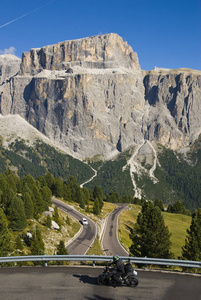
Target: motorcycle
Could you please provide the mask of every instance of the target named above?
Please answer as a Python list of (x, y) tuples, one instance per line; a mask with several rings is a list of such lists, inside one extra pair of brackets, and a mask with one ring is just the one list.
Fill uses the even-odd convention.
[[(131, 263), (130, 265), (129, 263), (125, 265), (125, 273), (121, 276), (120, 277), (121, 283), (119, 283), (116, 281), (111, 273), (112, 269), (109, 268), (109, 266), (107, 266), (103, 269), (103, 273), (100, 274), (97, 279), (99, 285), (109, 285), (111, 284), (115, 286), (122, 286), (137, 287), (139, 283), (139, 280), (137, 276), (137, 272), (133, 269)], [(129, 264), (129, 268), (128, 266)]]

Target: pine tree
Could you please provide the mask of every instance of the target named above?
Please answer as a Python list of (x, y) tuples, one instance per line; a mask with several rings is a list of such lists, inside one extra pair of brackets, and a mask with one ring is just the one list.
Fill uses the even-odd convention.
[(58, 178), (55, 178), (54, 183), (53, 194), (57, 197), (58, 197), (62, 198), (63, 196), (63, 182), (61, 178), (60, 177), (56, 177)]
[(51, 191), (47, 186), (43, 186), (41, 189), (41, 192), (43, 200), (45, 204), (45, 209), (47, 209), (49, 205), (51, 205), (52, 192)]
[(138, 216), (137, 220), (131, 233), (132, 244), (130, 248), (131, 253), (135, 256), (149, 257), (158, 258), (164, 258), (168, 259), (173, 257), (173, 255), (170, 251), (171, 245), (170, 237), (171, 235), (168, 229), (165, 225), (163, 217), (159, 208), (154, 206), (152, 202), (143, 202), (142, 209)]
[(102, 198), (103, 200), (103, 192), (101, 187), (99, 186), (95, 186), (93, 192), (93, 196), (94, 200), (96, 198)]
[(45, 248), (44, 243), (42, 239), (40, 228), (37, 225), (36, 228), (34, 235), (33, 233), (33, 238), (31, 242), (31, 254), (34, 255), (44, 255), (45, 253)]
[(26, 193), (23, 196), (24, 206), (25, 210), (26, 218), (29, 219), (33, 218), (34, 214), (34, 207), (30, 194), (28, 192), (24, 192)]
[(46, 186), (47, 186), (47, 183), (44, 177), (40, 175), (39, 175), (37, 179), (37, 180), (40, 184), (41, 187)]
[(61, 223), (59, 215), (57, 206), (55, 206), (54, 211), (54, 215), (53, 219), (60, 227), (61, 225)]
[(8, 214), (8, 211), (12, 201), (15, 196), (15, 193), (8, 185), (5, 191), (3, 191), (1, 199), (2, 204), (2, 208), (3, 208), (6, 215)]
[[(60, 240), (60, 242), (57, 246), (57, 250), (56, 255), (67, 255), (69, 254), (67, 249), (66, 248), (63, 240)], [(68, 263), (65, 261), (59, 261), (56, 263), (61, 265), (65, 264), (64, 265)]]
[(45, 174), (45, 179), (48, 187), (52, 190), (53, 190), (54, 183), (54, 179), (53, 175), (49, 172), (47, 172), (46, 176)]
[(67, 225), (71, 225), (71, 221), (68, 215), (66, 217), (66, 223)]
[(34, 210), (35, 216), (36, 216), (42, 212), (45, 208), (46, 207), (45, 205), (45, 201), (43, 199), (42, 194), (38, 187), (35, 185), (32, 190), (32, 193), (31, 194), (33, 198), (32, 199), (34, 206)]
[(10, 223), (9, 226), (12, 230), (22, 230), (26, 227), (27, 223), (26, 220), (26, 216), (25, 212), (24, 205), (23, 201), (17, 196), (15, 196), (12, 201), (8, 211), (8, 218)]
[(163, 202), (161, 200), (155, 199), (154, 204), (155, 208), (157, 205), (159, 207), (161, 211), (165, 211), (164, 210)]
[(76, 178), (74, 176), (70, 176), (68, 180), (67, 186), (69, 187), (70, 191), (70, 196), (72, 201), (77, 202), (77, 190), (80, 189), (79, 185)]
[(99, 206), (100, 212), (104, 204), (103, 199), (103, 192), (101, 187), (99, 186), (95, 186), (93, 192), (93, 196), (94, 200), (97, 199), (98, 199), (99, 203)]
[(35, 187), (36, 185), (36, 183), (34, 179), (31, 175), (28, 175), (24, 177), (22, 184), (23, 186), (26, 185), (28, 186), (30, 190), (32, 190), (34, 185)]
[(84, 194), (81, 188), (79, 186), (77, 189), (77, 201), (82, 209), (86, 208), (85, 207), (85, 202), (84, 198), (85, 198)]
[(83, 192), (85, 197), (84, 201), (86, 205), (89, 205), (90, 194), (88, 189), (85, 187), (83, 187)]
[(66, 201), (71, 201), (71, 191), (69, 186), (65, 184), (64, 183), (63, 190), (63, 199)]
[(201, 261), (201, 209), (199, 209), (199, 210), (194, 213), (193, 213), (191, 222), (190, 229), (187, 229), (187, 238), (186, 238), (184, 247), (182, 249), (182, 259), (184, 259), (196, 261)]
[(49, 228), (51, 228), (51, 223), (52, 223), (50, 215), (47, 215), (46, 222), (46, 226)]
[(93, 213), (97, 215), (99, 215), (101, 210), (100, 210), (98, 198), (95, 198), (93, 208)]
[(57, 253), (55, 254), (60, 255), (68, 255), (68, 250), (66, 248), (63, 240), (60, 240), (60, 242), (57, 247)]
[(15, 245), (11, 242), (13, 238), (12, 235), (11, 231), (8, 228), (8, 220), (2, 209), (0, 207), (0, 256), (6, 256), (10, 253), (9, 252), (13, 251), (13, 245)]

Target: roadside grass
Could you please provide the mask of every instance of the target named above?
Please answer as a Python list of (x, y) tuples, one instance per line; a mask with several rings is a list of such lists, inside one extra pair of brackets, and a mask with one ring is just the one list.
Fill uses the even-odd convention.
[(116, 208), (116, 205), (112, 203), (106, 202), (104, 202), (104, 205), (102, 211), (102, 215), (105, 217), (107, 217), (110, 213), (111, 212)]
[(170, 239), (172, 243), (172, 247), (171, 249), (175, 256), (175, 260), (176, 259), (182, 254), (182, 247), (184, 246), (186, 237), (187, 235), (187, 229), (190, 228), (191, 220), (191, 216), (188, 216), (180, 214), (175, 214), (163, 212), (163, 215), (165, 223), (168, 226), (169, 230), (169, 231), (172, 235)]
[[(192, 217), (180, 214), (175, 214), (164, 212), (162, 212), (166, 226), (168, 227), (170, 233), (172, 234), (170, 239), (172, 243), (171, 251), (174, 253), (176, 259), (181, 256), (182, 246), (184, 246), (187, 233), (187, 230), (190, 226), (191, 222), (191, 218)], [(137, 219), (138, 214), (141, 210), (141, 206), (135, 205), (130, 205), (128, 209), (122, 212), (119, 218), (119, 239), (123, 247), (129, 252), (129, 248), (132, 242), (130, 238), (130, 231), (133, 227)]]
[(141, 206), (137, 205), (129, 205), (128, 209), (124, 210), (120, 215), (119, 217), (118, 232), (118, 237), (120, 242), (125, 249), (129, 252), (129, 247), (131, 246), (132, 242), (129, 235), (130, 235), (130, 231), (133, 227), (137, 219), (138, 213), (140, 212), (141, 208)]
[(97, 237), (94, 242), (92, 246), (90, 248), (87, 253), (87, 255), (104, 255), (100, 242), (98, 237)]

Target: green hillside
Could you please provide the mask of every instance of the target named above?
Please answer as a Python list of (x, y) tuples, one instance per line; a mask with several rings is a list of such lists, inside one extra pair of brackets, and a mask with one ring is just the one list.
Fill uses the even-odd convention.
[[(117, 193), (121, 196), (134, 196), (134, 189), (130, 174), (130, 167), (126, 164), (133, 154), (134, 148), (121, 153), (112, 160), (104, 161), (98, 156), (85, 163), (39, 140), (35, 142), (34, 146), (29, 146), (28, 142), (21, 139), (17, 139), (9, 145), (9, 148), (5, 149), (0, 142), (0, 172), (4, 172), (7, 168), (13, 170), (21, 177), (31, 174), (35, 179), (40, 175), (44, 176), (48, 170), (54, 177), (61, 177), (65, 182), (70, 175), (75, 176), (80, 184), (86, 182), (95, 174), (92, 168), (97, 171), (97, 175), (85, 185), (88, 189), (92, 189), (97, 185), (102, 187), (105, 196), (113, 192)], [(136, 185), (142, 192), (142, 197), (149, 200), (159, 199), (166, 205), (173, 203), (178, 200), (184, 203), (186, 208), (193, 211), (201, 206), (201, 136), (192, 146), (190, 152), (185, 156), (159, 145), (158, 146), (158, 163), (153, 175), (157, 178), (158, 182), (153, 182), (149, 175), (150, 166), (142, 163), (142, 167), (140, 173), (135, 173), (134, 177)]]
[(34, 146), (30, 147), (27, 141), (21, 139), (17, 139), (10, 144), (8, 149), (5, 149), (0, 143), (0, 173), (3, 173), (7, 169), (15, 170), (20, 177), (26, 176), (28, 174), (32, 175), (35, 179), (39, 176), (45, 176), (48, 170), (54, 177), (61, 177), (65, 182), (70, 175), (75, 176), (80, 184), (90, 178), (94, 175), (94, 171), (88, 165), (77, 159), (60, 151), (54, 147), (47, 144), (39, 140), (37, 140)]
[(118, 155), (115, 159), (108, 161), (103, 162), (99, 161), (100, 162), (91, 163), (90, 165), (98, 171), (97, 176), (90, 182), (85, 186), (88, 188), (94, 188), (94, 186), (98, 185), (102, 187), (104, 194), (106, 195), (112, 192), (117, 192), (120, 196), (127, 195), (133, 195), (133, 187), (130, 175), (130, 171), (128, 167), (123, 171), (123, 167), (127, 164), (127, 160), (129, 159), (131, 154), (127, 151), (123, 153)]
[[(176, 258), (181, 255), (181, 249), (183, 245), (184, 247), (185, 240), (187, 233), (186, 231), (190, 226), (191, 221), (191, 217), (189, 216), (179, 214), (175, 214), (164, 212), (163, 211), (163, 215), (165, 223), (169, 230), (172, 235), (171, 238), (172, 246), (171, 250), (174, 254)], [(131, 209), (127, 210), (126, 210), (120, 215), (119, 220), (119, 236), (120, 240), (124, 247), (128, 250), (131, 245), (131, 240), (129, 236), (130, 235), (130, 231), (133, 227), (137, 219), (138, 214), (141, 209), (141, 206), (135, 205), (130, 205)]]

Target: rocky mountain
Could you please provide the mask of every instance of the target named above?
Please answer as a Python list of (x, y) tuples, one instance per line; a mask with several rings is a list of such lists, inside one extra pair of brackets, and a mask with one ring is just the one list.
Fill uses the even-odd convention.
[(9, 78), (5, 80), (5, 75), (0, 76), (0, 112), (3, 116), (17, 114), (69, 154), (83, 160), (93, 161), (94, 157), (106, 162), (114, 159), (128, 150), (129, 155), (125, 164), (120, 171), (129, 170), (136, 197), (143, 193), (138, 189), (135, 174), (140, 174), (146, 168), (146, 172), (154, 183), (158, 182), (154, 172), (159, 165), (158, 154), (160, 145), (181, 152), (187, 152), (199, 136), (201, 129), (201, 71), (182, 69), (175, 70), (156, 68), (151, 71), (143, 71), (140, 67), (137, 55), (132, 49), (118, 34), (109, 34), (62, 42), (54, 45), (45, 46), (39, 49), (32, 49), (27, 53), (23, 54), (20, 68), (18, 59), (15, 65), (19, 72), (9, 70), (7, 61), (0, 67)]
[(6, 54), (4, 55), (0, 55), (0, 84), (1, 84), (7, 80), (9, 80), (9, 78), (15, 75), (19, 72), (21, 61), (22, 60), (14, 55), (10, 54)]

